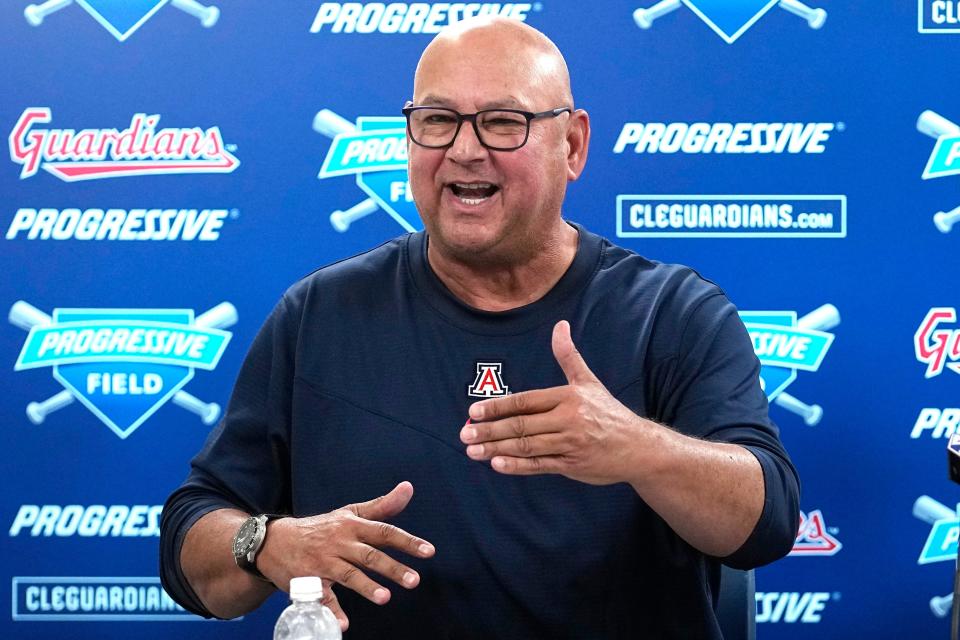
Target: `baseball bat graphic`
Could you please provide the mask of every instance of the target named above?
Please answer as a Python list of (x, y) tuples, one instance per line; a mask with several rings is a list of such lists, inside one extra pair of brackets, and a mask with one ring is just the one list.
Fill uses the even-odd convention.
[(916, 126), (919, 132), (935, 139), (945, 136), (955, 136), (960, 135), (960, 126), (937, 113), (931, 110), (925, 110), (919, 117)]
[(72, 0), (48, 0), (38, 5), (34, 4), (28, 5), (24, 10), (24, 15), (28, 23), (32, 26), (39, 26), (46, 17), (72, 4)]
[(913, 506), (912, 513), (915, 517), (931, 525), (940, 520), (957, 518), (957, 512), (927, 495), (921, 495), (915, 502)]
[(930, 603), (929, 602), (932, 613), (939, 618), (944, 618), (950, 614), (953, 604), (953, 593), (944, 596), (931, 598)]
[(960, 207), (959, 207), (947, 212), (939, 211), (934, 215), (933, 220), (937, 228), (940, 232), (945, 234), (950, 232), (952, 228), (960, 218)]
[(681, 0), (663, 0), (648, 8), (639, 8), (634, 11), (633, 18), (638, 27), (644, 29), (648, 29), (652, 27), (654, 21), (659, 18), (675, 11), (681, 7)]
[(821, 8), (815, 9), (810, 7), (797, 0), (781, 0), (778, 4), (780, 8), (785, 10), (806, 20), (810, 29), (820, 29), (824, 24), (827, 18), (827, 12)]
[(209, 28), (215, 25), (219, 18), (220, 12), (218, 8), (214, 6), (205, 6), (194, 0), (171, 0), (171, 5), (178, 9), (196, 17), (201, 23), (202, 27)]

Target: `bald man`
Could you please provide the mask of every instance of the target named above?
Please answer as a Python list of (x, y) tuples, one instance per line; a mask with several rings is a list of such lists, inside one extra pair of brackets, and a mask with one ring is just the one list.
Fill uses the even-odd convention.
[(410, 185), (425, 228), (313, 273), (287, 290), (250, 348), (225, 417), (195, 459), (188, 480), (170, 497), (163, 512), (161, 562), (164, 586), (186, 609), (226, 619), (250, 611), (296, 575), (322, 576), (328, 603), (352, 638), (721, 638), (715, 611), (720, 562), (747, 569), (773, 561), (790, 551), (798, 523), (798, 478), (770, 420), (750, 340), (734, 308), (719, 288), (687, 268), (648, 261), (562, 218), (565, 189), (584, 169), (590, 135), (589, 115), (574, 106), (566, 64), (553, 42), (520, 22), (489, 17), (460, 23), (441, 32), (422, 54), (407, 107)]

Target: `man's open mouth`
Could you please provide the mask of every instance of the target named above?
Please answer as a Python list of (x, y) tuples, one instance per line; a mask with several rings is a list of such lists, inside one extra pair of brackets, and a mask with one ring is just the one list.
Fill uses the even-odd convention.
[(452, 183), (448, 185), (454, 195), (462, 202), (469, 205), (476, 205), (481, 203), (495, 194), (500, 188), (490, 183)]

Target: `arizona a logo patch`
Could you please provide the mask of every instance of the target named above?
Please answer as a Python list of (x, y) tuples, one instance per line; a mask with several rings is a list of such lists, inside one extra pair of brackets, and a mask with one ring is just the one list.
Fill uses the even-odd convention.
[(507, 395), (509, 391), (508, 387), (503, 383), (502, 374), (502, 363), (486, 362), (478, 362), (476, 365), (476, 377), (473, 383), (468, 386), (468, 395), (475, 397), (494, 397)]

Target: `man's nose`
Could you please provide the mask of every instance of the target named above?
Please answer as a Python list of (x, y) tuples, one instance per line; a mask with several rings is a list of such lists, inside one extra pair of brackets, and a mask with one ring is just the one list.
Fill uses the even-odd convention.
[(458, 163), (473, 162), (483, 159), (487, 156), (488, 151), (481, 143), (472, 122), (464, 121), (452, 144), (447, 150), (447, 154), (450, 159)]

